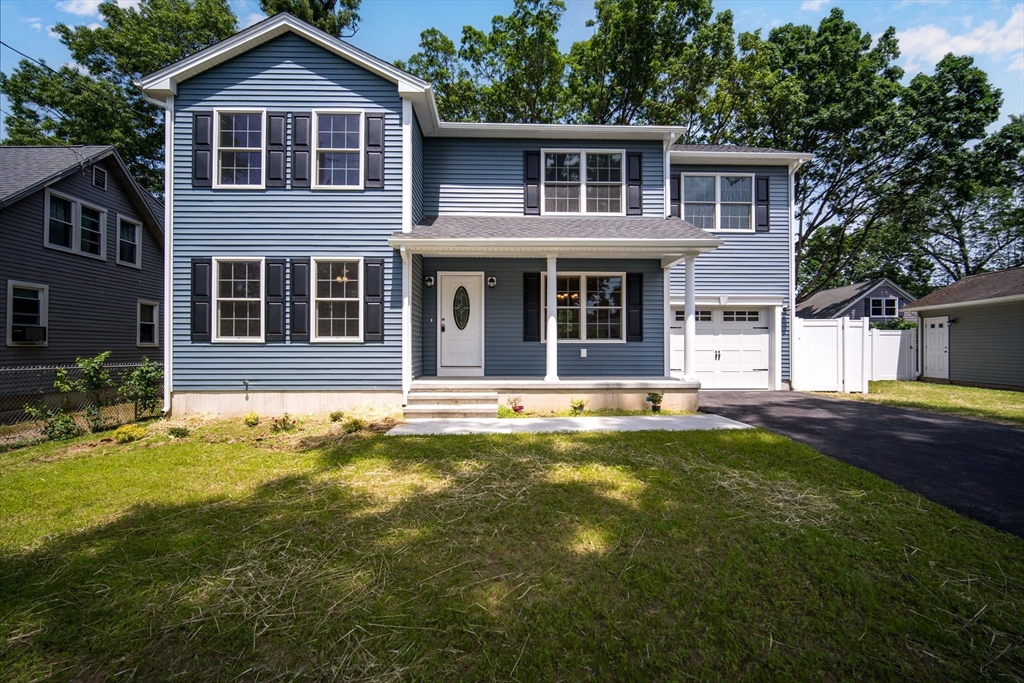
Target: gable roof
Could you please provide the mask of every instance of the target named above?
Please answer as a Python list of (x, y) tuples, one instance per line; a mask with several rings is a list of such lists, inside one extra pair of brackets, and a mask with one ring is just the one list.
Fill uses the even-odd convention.
[[(840, 315), (851, 305), (864, 297), (881, 285), (886, 284), (897, 291), (906, 302), (911, 302), (915, 299), (900, 287), (887, 278), (879, 278), (874, 280), (861, 282), (841, 287), (823, 290), (818, 292), (797, 305), (797, 317), (805, 319), (831, 319)], [(907, 306), (902, 307), (905, 311)]]
[(113, 162), (111, 166), (139, 214), (158, 238), (163, 249), (163, 203), (141, 187), (131, 174), (113, 146), (77, 146), (0, 146), (0, 209), (5, 208), (39, 190), (89, 167), (100, 160), (111, 158)]
[(995, 299), (1024, 298), (1024, 266), (999, 271), (979, 274), (966, 277), (948, 286), (938, 290), (922, 298), (906, 309), (918, 310), (948, 306), (962, 306), (986, 302)]
[(738, 161), (751, 165), (767, 165), (794, 164), (797, 168), (813, 158), (813, 154), (796, 151), (732, 145), (690, 144), (673, 144), (670, 148), (670, 155), (672, 163), (705, 164), (719, 163), (727, 160), (731, 163)]

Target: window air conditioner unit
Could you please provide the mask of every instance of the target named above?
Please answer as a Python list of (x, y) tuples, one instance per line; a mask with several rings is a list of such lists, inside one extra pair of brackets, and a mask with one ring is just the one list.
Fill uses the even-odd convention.
[(12, 328), (12, 342), (46, 342), (47, 327), (43, 326), (21, 325), (14, 325)]

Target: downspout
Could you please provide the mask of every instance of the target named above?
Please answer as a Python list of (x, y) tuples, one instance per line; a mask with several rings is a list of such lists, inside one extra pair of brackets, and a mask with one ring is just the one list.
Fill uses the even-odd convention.
[[(794, 184), (796, 171), (801, 165), (800, 160), (790, 163), (788, 170), (788, 191), (789, 209), (788, 213), (789, 229), (788, 252), (789, 290), (788, 294), (790, 351), (790, 378), (789, 382), (790, 390), (796, 390), (795, 376), (797, 348), (796, 312), (795, 287), (796, 276), (795, 269), (795, 193)], [(781, 329), (780, 331), (780, 344), (781, 342)]]

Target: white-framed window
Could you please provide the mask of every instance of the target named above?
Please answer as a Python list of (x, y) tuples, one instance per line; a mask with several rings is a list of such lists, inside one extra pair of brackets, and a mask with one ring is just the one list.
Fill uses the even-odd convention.
[(140, 268), (142, 252), (142, 225), (138, 222), (118, 214), (117, 219), (117, 242), (116, 263)]
[(755, 193), (753, 174), (736, 174), (684, 174), (681, 178), (682, 185), (683, 219), (698, 227), (710, 231), (735, 232), (755, 232), (754, 217)]
[(264, 158), (266, 123), (266, 110), (233, 110), (215, 109), (214, 114), (214, 157), (215, 161), (214, 188), (263, 189), (265, 185), (264, 177)]
[(723, 310), (723, 322), (760, 322), (760, 312), (756, 310)]
[[(559, 341), (620, 342), (625, 341), (625, 273), (559, 273), (557, 277), (557, 309), (556, 316)], [(542, 340), (546, 342), (547, 298), (547, 275), (542, 274)]]
[[(695, 322), (712, 322), (712, 312), (709, 310), (697, 310), (695, 313)], [(686, 316), (685, 310), (676, 310), (675, 317), (676, 322), (685, 322)]]
[(363, 276), (363, 260), (359, 258), (312, 258), (312, 283), (314, 320), (312, 342), (362, 342)]
[(8, 346), (47, 346), (48, 338), (47, 330), (48, 324), (48, 285), (8, 280), (7, 299), (6, 342)]
[(94, 187), (103, 190), (107, 190), (107, 171), (95, 164), (92, 169), (93, 171), (92, 183)]
[(542, 213), (624, 215), (624, 176), (625, 152), (621, 150), (542, 150)]
[(322, 189), (361, 189), (363, 182), (363, 166), (364, 116), (362, 111), (336, 110), (313, 110), (313, 138), (315, 146), (315, 170), (312, 187)]
[(887, 298), (872, 298), (870, 301), (870, 317), (898, 317), (898, 299), (893, 297)]
[(48, 188), (45, 192), (44, 246), (51, 248), (78, 254), (106, 261), (107, 211), (99, 207)]
[(159, 303), (155, 301), (138, 300), (137, 305), (137, 347), (155, 347), (159, 346)]
[(264, 258), (214, 258), (214, 327), (213, 342), (264, 342), (263, 314), (265, 294)]

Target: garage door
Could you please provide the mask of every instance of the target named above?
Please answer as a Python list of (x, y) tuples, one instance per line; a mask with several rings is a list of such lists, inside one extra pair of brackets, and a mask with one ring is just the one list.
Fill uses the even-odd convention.
[[(769, 389), (769, 348), (770, 340), (767, 309), (750, 308), (704, 308), (697, 311), (695, 360), (697, 378), (702, 382), (702, 388), (717, 389)], [(671, 368), (674, 376), (682, 376), (685, 314), (682, 308), (674, 308), (671, 330)]]

